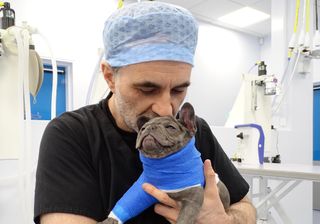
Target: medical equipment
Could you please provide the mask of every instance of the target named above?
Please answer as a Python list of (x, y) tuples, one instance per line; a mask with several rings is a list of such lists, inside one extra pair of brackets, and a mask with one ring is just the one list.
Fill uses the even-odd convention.
[(304, 52), (309, 52), (310, 50), (310, 36), (309, 32), (310, 28), (310, 0), (304, 0), (304, 8), (303, 13), (302, 24), (298, 41), (298, 47), (302, 48), (301, 51)]
[[(310, 22), (310, 0), (304, 0), (301, 25), (298, 36), (299, 13), (300, 7), (300, 0), (296, 0), (296, 6), (293, 33), (290, 40), (288, 48), (288, 62), (279, 84), (276, 77), (267, 75), (261, 67), (264, 67), (264, 63), (256, 63), (259, 67), (258, 72), (261, 76), (247, 74), (243, 75), (243, 83), (238, 96), (225, 125), (229, 127), (236, 125), (242, 125), (251, 123), (261, 125), (263, 131), (265, 136), (265, 145), (264, 156), (266, 162), (280, 162), (280, 157), (278, 148), (276, 145), (278, 134), (273, 138), (273, 132), (279, 132), (273, 127), (281, 125), (275, 120), (284, 115), (280, 113), (282, 112), (285, 100), (288, 100), (288, 93), (295, 75), (298, 74), (304, 75), (309, 74), (310, 62), (311, 58), (320, 58), (320, 37), (318, 29), (318, 19), (316, 16), (316, 30), (313, 42), (311, 45)], [(251, 161), (252, 156), (249, 152), (254, 152), (256, 160), (254, 163), (259, 164), (257, 154), (258, 147), (252, 146), (247, 139), (244, 144), (244, 138), (240, 138), (239, 142), (239, 146), (233, 157), (234, 160)], [(254, 138), (254, 142), (258, 142), (258, 136), (254, 137), (247, 133), (247, 137)], [(245, 154), (242, 148), (244, 148), (248, 151)], [(316, 11), (317, 16), (317, 3), (315, 0)], [(237, 136), (245, 136), (243, 134)], [(252, 147), (255, 147), (253, 151)]]
[(295, 15), (295, 19), (293, 33), (290, 40), (288, 47), (288, 58), (290, 61), (290, 59), (292, 55), (292, 53), (296, 46), (296, 40), (299, 18), (300, 1), (301, 0), (296, 0), (296, 6)]
[(255, 64), (259, 66), (258, 73), (261, 75), (249, 74), (243, 74), (242, 79), (242, 83), (239, 94), (230, 113), (225, 126), (238, 128), (239, 132), (237, 135), (239, 143), (238, 148), (233, 155), (232, 159), (247, 163), (262, 164), (265, 157), (269, 158), (278, 155), (271, 146), (271, 129), (272, 125), (271, 114), (271, 97), (277, 93), (277, 78), (273, 75), (267, 75), (266, 67), (265, 63), (262, 61)]
[[(33, 35), (39, 34), (43, 37), (36, 29), (23, 22), (21, 26), (15, 26), (15, 13), (8, 2), (0, 2), (0, 10), (3, 14), (0, 18), (2, 26), (0, 30), (0, 101), (1, 105), (0, 116), (0, 160), (18, 160), (18, 175), (16, 176), (1, 178), (0, 182), (8, 182), (17, 181), (19, 188), (19, 197), (21, 207), (19, 211), (21, 218), (21, 223), (31, 223), (33, 214), (32, 197), (33, 193), (31, 180), (34, 175), (35, 167), (32, 161), (31, 139), (32, 134), (31, 123), (30, 93), (35, 98), (40, 88), (43, 80), (43, 67), (41, 59), (36, 51), (32, 38)], [(55, 112), (50, 115), (55, 118), (56, 86), (57, 81), (56, 62), (52, 56), (53, 71), (53, 82), (52, 107)]]
[(7, 29), (7, 28), (15, 25), (15, 11), (11, 8), (10, 7), (10, 3), (6, 2), (2, 3), (0, 3), (0, 7), (4, 7), (2, 8), (0, 8), (0, 12), (2, 12), (2, 17), (0, 17), (0, 29)]
[[(30, 92), (35, 98), (40, 88), (43, 80), (43, 73), (42, 62), (33, 45), (31, 37), (32, 32), (30, 27), (25, 24), (22, 27), (12, 26), (4, 30), (0, 30), (2, 46), (2, 53), (0, 59), (1, 74), (0, 79), (1, 93), (0, 100), (4, 109), (5, 110), (1, 110), (0, 125), (1, 129), (6, 131), (1, 134), (1, 138), (0, 159), (14, 159), (19, 157), (19, 150), (18, 141), (15, 139), (17, 131), (24, 121), (27, 123), (31, 120), (30, 101)], [(10, 125), (5, 125), (9, 121), (14, 123)]]
[[(288, 64), (286, 69), (282, 77), (279, 87), (282, 93), (274, 97), (272, 104), (272, 115), (277, 114), (285, 98), (292, 83), (293, 77), (297, 70), (301, 74), (306, 74), (310, 72), (310, 59), (320, 59), (320, 36), (318, 28), (318, 11), (317, 0), (315, 0), (315, 33), (312, 42), (310, 36), (310, 0), (304, 0), (304, 8), (301, 28), (298, 43), (296, 43), (296, 38), (295, 38), (298, 28), (298, 27), (300, 0), (296, 0), (296, 12), (293, 33), (288, 47), (289, 51), (288, 56)], [(294, 58), (291, 57), (294, 52)]]
[(21, 208), (23, 220), (30, 219), (30, 215), (32, 211), (29, 202), (32, 198), (25, 192), (31, 192), (31, 187), (29, 174), (31, 173), (31, 148), (30, 144), (31, 138), (31, 130), (30, 126), (31, 119), (28, 65), (29, 67), (29, 31), (25, 28), (21, 28), (12, 26), (5, 30), (1, 30), (1, 34), (3, 46), (3, 53), (0, 59), (1, 74), (0, 75), (0, 101), (3, 109), (0, 112), (0, 127), (1, 131), (0, 142), (0, 159), (19, 159), (19, 174), (17, 178), (19, 181), (19, 192), (21, 200)]
[(320, 58), (320, 37), (318, 21), (318, 7), (317, 0), (315, 0), (315, 19), (316, 29), (313, 41), (313, 44), (311, 54), (314, 58)]
[(263, 164), (264, 158), (264, 149), (265, 139), (263, 130), (261, 126), (257, 124), (243, 124), (241, 125), (236, 125), (235, 128), (240, 130), (241, 132), (237, 136), (240, 140), (239, 149), (237, 150), (237, 154), (235, 155), (235, 159), (239, 162), (243, 162), (251, 164), (255, 164), (258, 158), (259, 164)]

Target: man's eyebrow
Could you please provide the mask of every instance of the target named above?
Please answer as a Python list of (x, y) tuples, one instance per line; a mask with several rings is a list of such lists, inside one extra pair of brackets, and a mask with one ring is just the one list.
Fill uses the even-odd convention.
[[(144, 87), (159, 88), (161, 87), (161, 85), (148, 81), (144, 81), (144, 82), (132, 84), (136, 87)], [(190, 86), (190, 81), (186, 81), (188, 82), (185, 82), (176, 86), (172, 87), (175, 88), (184, 88)]]
[(142, 82), (141, 82), (133, 84), (135, 87), (149, 87), (158, 88), (161, 86), (157, 84), (149, 81), (144, 81)]
[(186, 82), (181, 84), (174, 87), (175, 88), (184, 88), (190, 86), (191, 82), (190, 84), (190, 81), (188, 81)]

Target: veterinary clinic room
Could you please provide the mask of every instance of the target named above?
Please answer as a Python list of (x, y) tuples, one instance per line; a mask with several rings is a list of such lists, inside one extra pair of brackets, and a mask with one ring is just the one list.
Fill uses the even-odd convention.
[(78, 1), (0, 0), (0, 224), (220, 224), (320, 224), (320, 0), (94, 0), (86, 2)]

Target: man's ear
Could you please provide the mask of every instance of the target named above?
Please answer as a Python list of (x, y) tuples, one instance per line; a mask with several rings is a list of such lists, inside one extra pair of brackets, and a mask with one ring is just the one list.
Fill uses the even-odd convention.
[(186, 102), (187, 103), (184, 103), (181, 109), (178, 114), (178, 119), (182, 124), (183, 125), (193, 134), (195, 134), (196, 130), (197, 130), (196, 125), (196, 121), (195, 112), (193, 107), (190, 103)]
[(101, 70), (103, 74), (104, 78), (106, 81), (108, 85), (110, 90), (112, 91), (110, 92), (114, 92), (115, 86), (115, 80), (114, 82), (115, 78), (114, 75), (115, 75), (113, 70), (109, 63), (105, 62), (107, 61), (102, 61), (101, 64)]

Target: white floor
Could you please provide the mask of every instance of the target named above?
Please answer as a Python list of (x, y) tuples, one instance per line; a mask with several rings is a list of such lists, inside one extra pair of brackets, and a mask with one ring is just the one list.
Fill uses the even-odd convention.
[(313, 224), (320, 224), (320, 210), (313, 210)]

